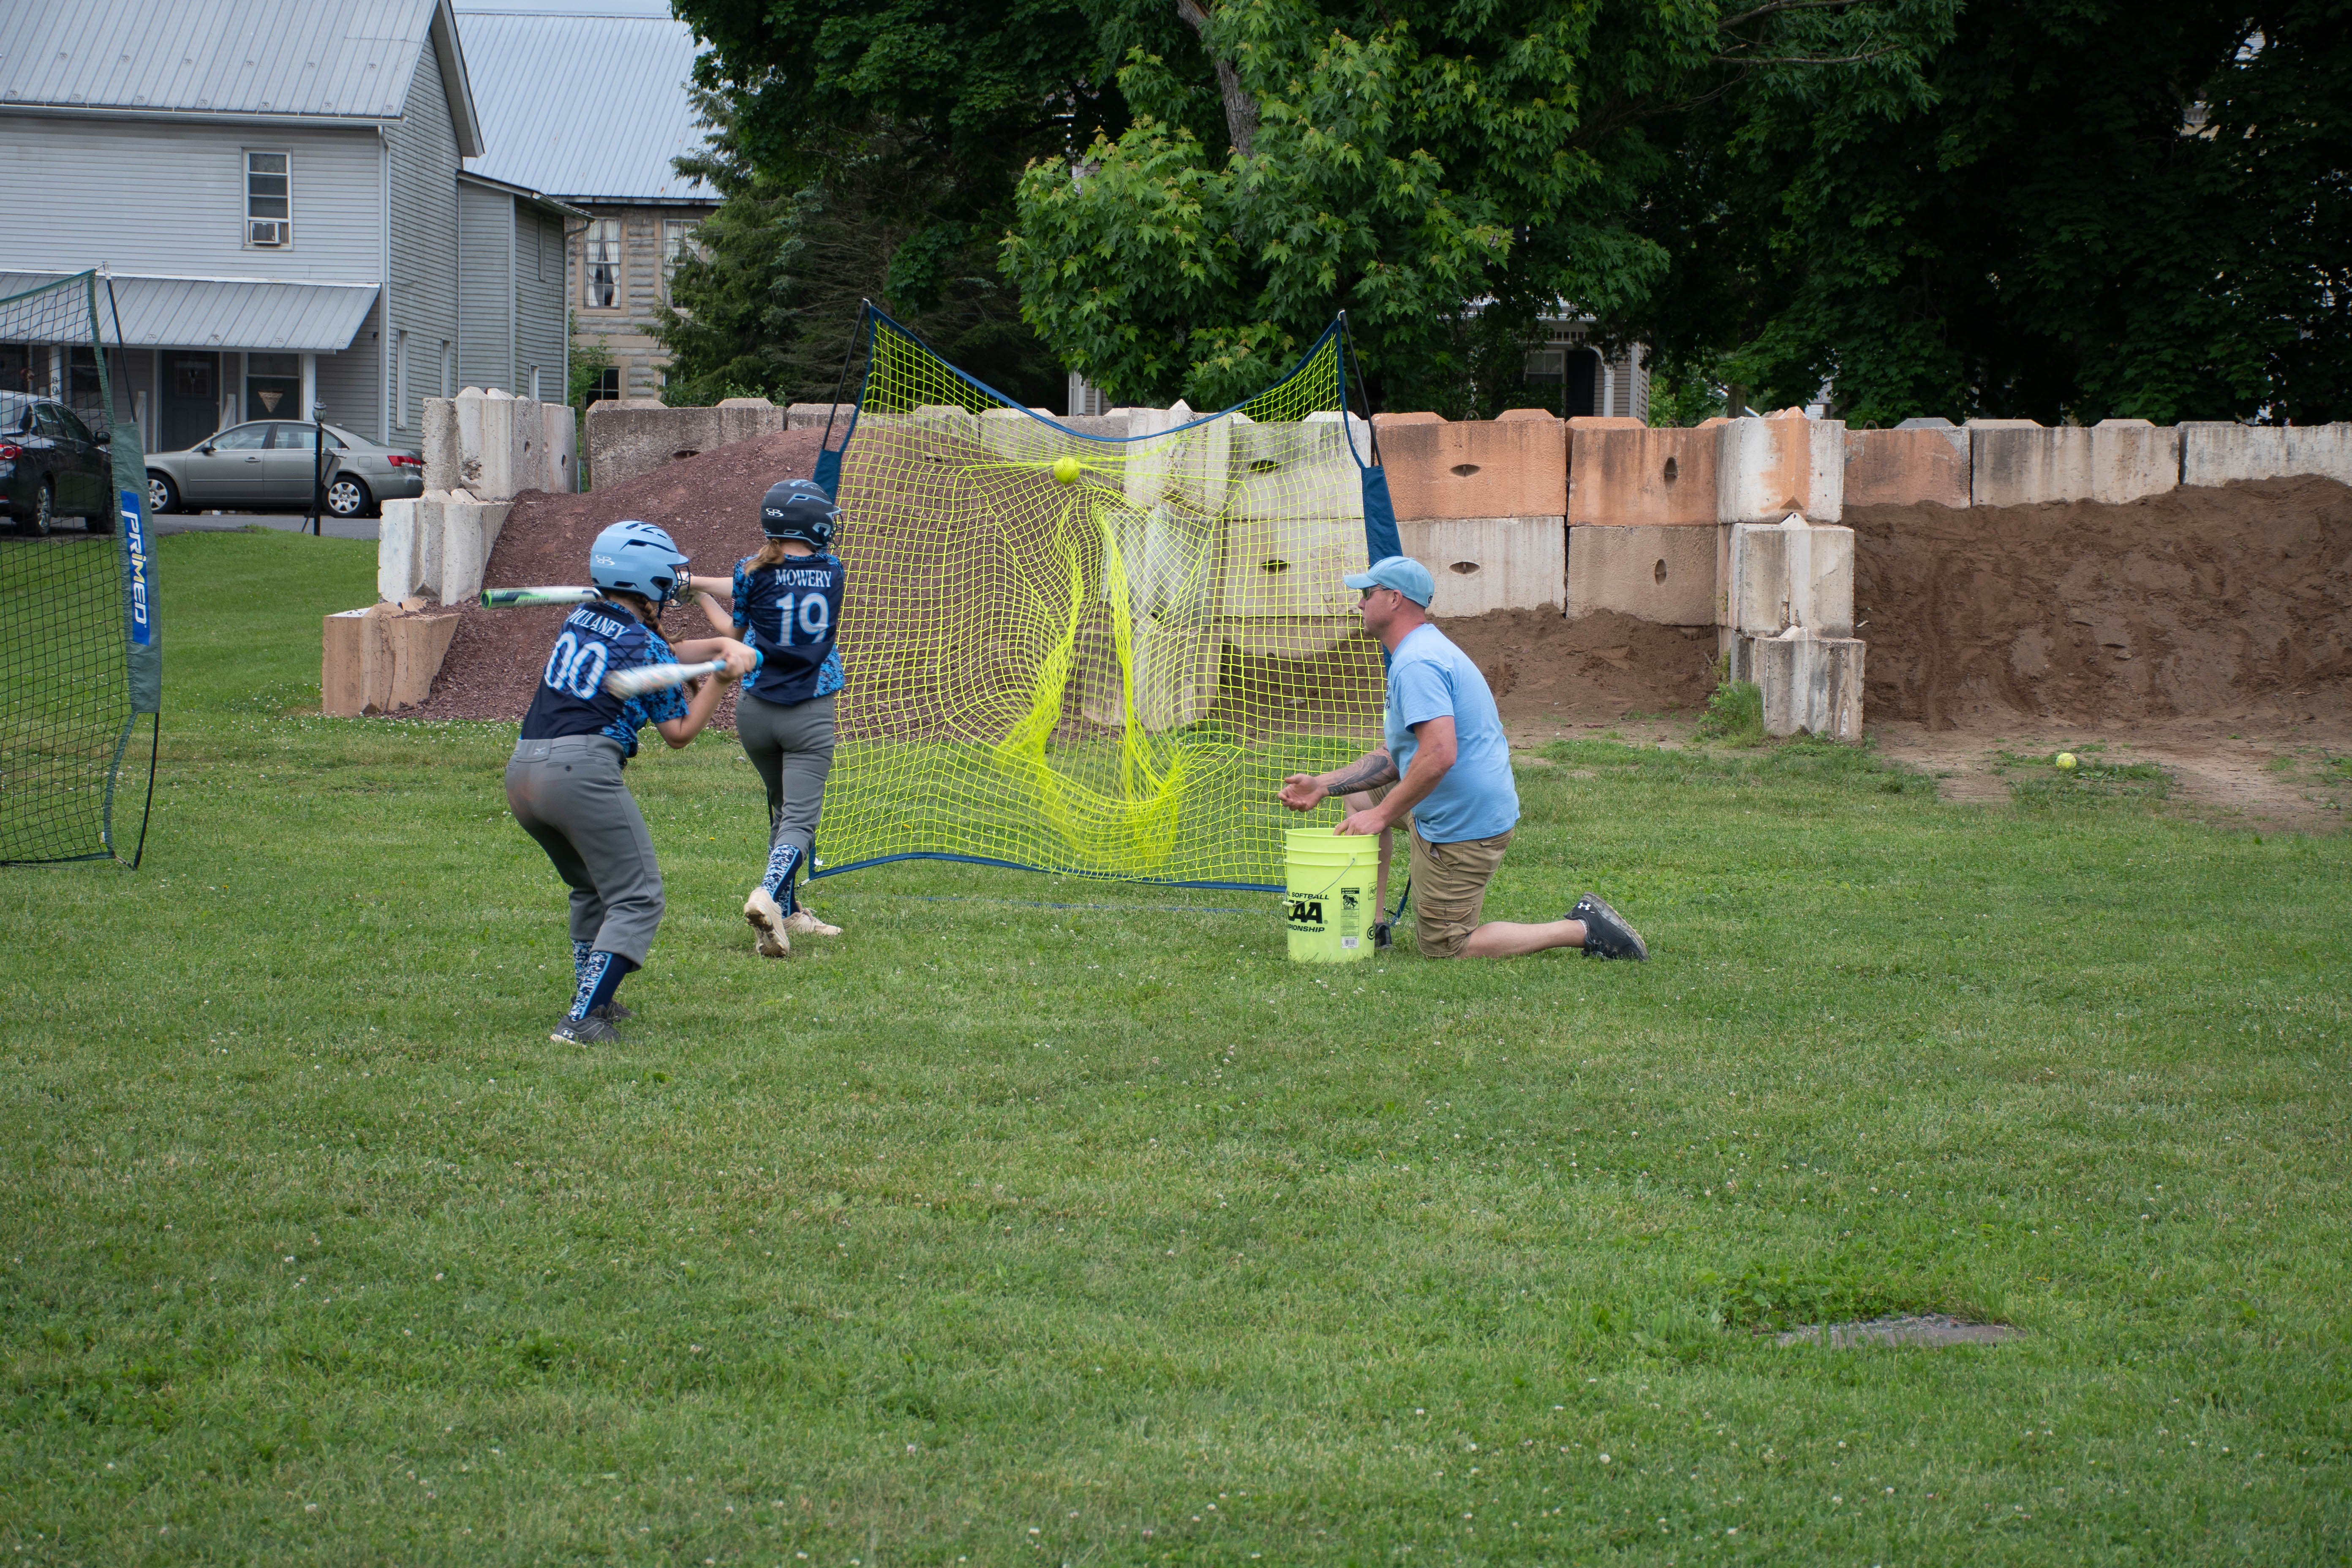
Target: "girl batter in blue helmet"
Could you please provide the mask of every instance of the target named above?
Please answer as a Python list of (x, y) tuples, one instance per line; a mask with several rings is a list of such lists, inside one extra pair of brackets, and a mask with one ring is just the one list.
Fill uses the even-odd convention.
[(721, 679), (624, 699), (604, 689), (607, 675), (643, 665), (727, 659), (726, 682), (738, 679), (757, 663), (751, 648), (724, 637), (667, 644), (657, 630), (661, 610), (687, 593), (688, 561), (663, 529), (630, 520), (604, 530), (591, 546), (590, 578), (604, 597), (572, 611), (553, 644), (505, 776), (508, 797), (518, 824), (543, 847), (570, 891), (570, 919), (577, 985), (572, 1006), (551, 1039), (585, 1044), (617, 1041), (615, 1022), (628, 1014), (614, 999), (622, 978), (643, 964), (664, 910), (662, 879), (644, 818), (621, 777), (642, 728), (652, 723), (671, 748), (683, 748), (701, 730), (719, 700)]
[(732, 579), (696, 578), (693, 586), (710, 596), (704, 608), (716, 627), (726, 612), (735, 635), (759, 651), (762, 662), (737, 701), (738, 739), (765, 784), (772, 837), (766, 870), (743, 908), (761, 955), (777, 959), (789, 955), (791, 937), (841, 934), (795, 899), (794, 880), (810, 863), (835, 747), (835, 700), (845, 683), (836, 641), (846, 569), (828, 550), (840, 512), (822, 488), (810, 480), (790, 480), (772, 486), (761, 504), (762, 549), (737, 563)]

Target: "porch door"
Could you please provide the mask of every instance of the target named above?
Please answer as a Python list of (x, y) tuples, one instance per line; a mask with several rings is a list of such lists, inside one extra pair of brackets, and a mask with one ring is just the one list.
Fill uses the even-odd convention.
[(160, 397), (159, 450), (179, 451), (194, 446), (219, 428), (220, 394), (220, 357), (217, 353), (166, 350), (162, 355), (164, 380)]

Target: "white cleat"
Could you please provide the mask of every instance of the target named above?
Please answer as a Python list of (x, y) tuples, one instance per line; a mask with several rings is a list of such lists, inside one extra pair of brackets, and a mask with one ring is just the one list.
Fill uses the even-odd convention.
[(744, 917), (757, 934), (756, 948), (761, 956), (771, 958), (784, 958), (790, 954), (789, 921), (767, 889), (762, 886), (752, 889), (744, 907)]
[(784, 919), (784, 929), (792, 935), (826, 937), (838, 937), (841, 933), (841, 928), (825, 922), (803, 904)]

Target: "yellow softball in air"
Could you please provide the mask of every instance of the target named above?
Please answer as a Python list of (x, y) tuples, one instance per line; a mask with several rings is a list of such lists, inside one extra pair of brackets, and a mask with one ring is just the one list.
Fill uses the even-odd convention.
[(1080, 462), (1074, 457), (1066, 455), (1054, 461), (1051, 471), (1055, 479), (1061, 484), (1067, 485), (1075, 483), (1080, 476), (1082, 470)]

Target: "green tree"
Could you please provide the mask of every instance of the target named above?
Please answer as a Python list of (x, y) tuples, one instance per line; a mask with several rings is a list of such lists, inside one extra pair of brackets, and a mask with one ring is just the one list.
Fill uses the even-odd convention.
[(1367, 373), (1388, 405), (1465, 413), (1517, 397), (1517, 363), (1540, 315), (1561, 306), (1631, 321), (1670, 268), (1667, 249), (1632, 221), (1646, 192), (1671, 171), (1652, 123), (1723, 97), (1833, 100), (1858, 115), (1892, 115), (1918, 99), (1918, 62), (1948, 32), (1956, 0), (1769, 0), (1724, 7), (1700, 0), (1635, 0), (1621, 6), (1546, 0), (1319, 5), (1298, 0), (1232, 0), (1208, 11), (1180, 0), (1212, 72), (1132, 44), (1116, 80), (1136, 118), (1123, 132), (1106, 127), (1077, 157), (1043, 158), (1024, 174), (1003, 264), (1020, 285), (1024, 315), (1062, 358), (1121, 399), (1226, 404), (1277, 375), (1338, 310), (1346, 310)]
[(1765, 402), (1799, 401), (1830, 381), (1846, 418), (1885, 424), (1913, 415), (2031, 416), (2047, 422), (2106, 418), (2352, 418), (2352, 6), (2342, 0), (2265, 0), (2223, 7), (2200, 0), (1974, 0), (1926, 71), (1930, 100), (1892, 119), (1799, 96), (1700, 105), (1661, 130), (1676, 152), (1641, 213), (1641, 232), (1672, 258), (1653, 296), (1617, 322), (1653, 338), (1670, 374), (1706, 364), (1760, 388)]

